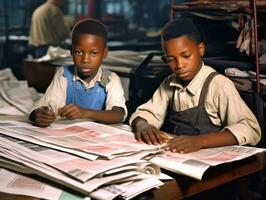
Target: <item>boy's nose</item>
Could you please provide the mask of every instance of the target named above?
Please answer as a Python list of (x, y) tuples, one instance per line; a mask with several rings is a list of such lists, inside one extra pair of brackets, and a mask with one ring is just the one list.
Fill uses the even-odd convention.
[(90, 61), (90, 55), (88, 53), (84, 53), (84, 56), (83, 54), (81, 62), (84, 63), (89, 63)]
[(181, 57), (182, 58), (176, 58), (176, 68), (184, 68), (186, 65), (186, 60), (185, 59)]
[(176, 59), (176, 68), (182, 68), (183, 67), (183, 63), (181, 59)]

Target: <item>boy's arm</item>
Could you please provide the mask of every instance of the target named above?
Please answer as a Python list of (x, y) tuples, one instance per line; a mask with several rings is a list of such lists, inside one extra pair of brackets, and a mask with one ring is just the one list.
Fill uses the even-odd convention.
[(228, 130), (234, 135), (237, 140), (239, 145), (245, 145), (247, 144), (252, 145), (256, 145), (259, 141), (261, 137), (261, 130), (258, 122), (256, 118), (244, 101), (243, 101), (235, 87), (232, 81), (225, 77), (221, 75), (215, 77), (213, 81), (216, 84), (211, 84), (210, 90), (212, 91), (211, 95), (208, 95), (210, 99), (207, 99), (208, 102), (213, 102), (213, 107), (218, 108), (219, 117), (222, 121), (220, 123), (224, 125), (224, 130)]
[(229, 130), (225, 129), (226, 130), (216, 133), (210, 133), (202, 135), (196, 136), (187, 136), (183, 135), (177, 136), (170, 140), (166, 148), (164, 149), (174, 152), (183, 153), (187, 153), (191, 152), (196, 151), (203, 148), (217, 147), (221, 146), (236, 145), (238, 144), (237, 140), (235, 137)]
[(107, 110), (97, 111), (99, 110), (86, 109), (82, 108), (77, 105), (73, 104), (69, 104), (59, 109), (58, 114), (62, 117), (64, 117), (68, 119), (89, 119), (89, 120), (101, 122), (106, 123), (121, 123), (123, 122), (124, 112), (125, 112), (123, 108), (114, 106), (111, 110)]
[(123, 108), (114, 106), (116, 107), (111, 108), (113, 109), (111, 110), (105, 110), (101, 111), (93, 110), (87, 110), (85, 119), (86, 118), (91, 119), (91, 120), (106, 123), (122, 123), (123, 121), (124, 112), (125, 112)]
[(120, 123), (126, 119), (127, 115), (126, 98), (125, 100), (124, 92), (121, 81), (118, 75), (113, 72), (108, 76), (109, 81), (106, 86), (106, 90), (107, 94), (105, 105), (105, 109), (107, 112), (108, 113), (115, 108), (119, 108), (123, 110), (123, 120), (119, 120)]
[(29, 112), (30, 113), (39, 108), (46, 107), (52, 107), (52, 109), (55, 113), (59, 110), (57, 109), (61, 107), (65, 104), (66, 98), (67, 79), (63, 76), (64, 68), (62, 67), (56, 69), (56, 72), (53, 79), (50, 84), (45, 93), (39, 100), (34, 103), (34, 105)]

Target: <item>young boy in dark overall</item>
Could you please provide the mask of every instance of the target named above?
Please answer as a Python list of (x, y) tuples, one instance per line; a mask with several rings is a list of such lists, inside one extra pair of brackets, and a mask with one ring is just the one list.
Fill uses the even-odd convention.
[[(216, 73), (214, 69), (204, 64), (202, 60), (205, 51), (205, 47), (200, 34), (197, 28), (191, 20), (185, 19), (169, 21), (162, 30), (162, 46), (169, 66), (173, 73), (163, 81), (150, 100), (137, 108), (136, 112), (131, 115), (130, 122), (136, 134), (136, 139), (144, 141), (149, 144), (168, 143), (165, 149), (173, 152), (184, 153), (192, 152), (202, 148), (215, 147), (229, 145), (255, 145), (260, 141), (261, 135), (261, 130), (257, 120), (254, 115), (241, 98), (233, 84), (227, 77)], [(171, 133), (175, 135), (171, 140), (165, 140), (164, 134), (159, 130), (165, 120), (169, 120), (172, 126)], [(170, 119), (165, 118), (167, 114), (170, 114)]]
[(35, 125), (43, 127), (50, 125), (58, 116), (69, 119), (85, 119), (107, 123), (120, 123), (127, 117), (127, 109), (125, 103), (124, 92), (121, 83), (120, 78), (114, 73), (102, 68), (101, 66), (103, 59), (107, 54), (108, 50), (107, 45), (107, 30), (101, 22), (93, 19), (86, 19), (76, 24), (73, 29), (72, 34), (72, 48), (71, 52), (75, 66), (65, 67), (60, 67), (57, 71), (51, 83), (43, 97), (35, 104), (30, 113), (29, 118)]

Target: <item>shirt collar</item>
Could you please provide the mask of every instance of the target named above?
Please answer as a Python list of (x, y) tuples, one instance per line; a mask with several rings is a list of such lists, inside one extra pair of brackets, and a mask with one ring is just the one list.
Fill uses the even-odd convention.
[(85, 88), (90, 88), (94, 87), (96, 82), (98, 82), (102, 85), (104, 85), (102, 76), (103, 74), (102, 69), (103, 68), (99, 67), (98, 71), (95, 77), (88, 83), (83, 80), (77, 75), (75, 74), (73, 77), (73, 81), (80, 81), (87, 87)]
[(187, 86), (183, 87), (180, 83), (176, 76), (173, 76), (172, 80), (170, 82), (170, 86), (174, 86), (179, 88), (181, 90), (185, 90), (185, 89), (189, 91), (192, 95), (195, 95), (197, 92), (200, 86), (204, 84), (202, 83), (205, 81), (206, 71), (206, 67), (203, 62), (201, 68), (199, 71)]

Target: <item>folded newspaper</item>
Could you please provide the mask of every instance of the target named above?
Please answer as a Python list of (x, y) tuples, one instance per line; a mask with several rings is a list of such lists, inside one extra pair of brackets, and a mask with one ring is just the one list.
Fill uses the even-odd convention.
[(58, 123), (46, 128), (35, 127), (28, 123), (13, 121), (0, 121), (0, 166), (26, 174), (36, 174), (57, 183), (68, 187), (96, 199), (112, 199), (119, 196), (125, 199), (129, 199), (140, 193), (163, 184), (159, 179), (160, 171), (159, 167), (200, 180), (209, 167), (246, 158), (258, 153), (264, 152), (265, 149), (243, 146), (230, 146), (215, 148), (203, 149), (196, 152), (185, 154), (181, 154), (163, 151), (164, 145), (148, 145), (142, 142), (136, 141), (132, 132), (125, 129), (121, 129), (93, 122), (80, 122), (67, 125)]
[(25, 81), (21, 81), (17, 80), (10, 69), (11, 68), (5, 68), (7, 69), (0, 70), (0, 114), (15, 115), (20, 115), (22, 116), (27, 114), (32, 107), (34, 102), (40, 98), (40, 96), (34, 88), (28, 86), (28, 83)]
[(212, 148), (204, 149), (194, 152), (185, 154), (181, 154), (169, 152), (164, 152), (149, 159), (150, 162), (157, 165), (162, 168), (169, 170), (176, 173), (181, 174), (200, 180), (202, 180), (204, 174), (209, 167), (214, 166), (221, 164), (235, 161), (243, 159), (262, 152), (266, 152), (266, 149), (258, 148), (254, 147), (242, 146), (235, 145), (233, 146), (229, 146)]
[[(26, 174), (35, 174), (61, 185), (66, 186), (79, 192), (97, 199), (112, 199), (119, 196), (125, 199), (130, 199), (138, 194), (163, 184), (159, 179), (160, 171), (159, 167), (148, 162), (142, 158), (148, 155), (155, 154), (161, 151), (157, 150), (153, 151), (154, 148), (148, 148), (147, 152), (141, 150), (137, 143), (131, 146), (116, 144), (121, 147), (118, 151), (107, 151), (102, 148), (96, 148), (93, 155), (84, 151), (81, 157), (77, 155), (80, 149), (84, 148), (81, 142), (79, 147), (77, 142), (83, 139), (91, 139), (90, 135), (96, 136), (98, 132), (101, 137), (94, 140), (95, 144), (107, 136), (113, 137), (112, 132), (117, 134), (117, 138), (121, 137), (126, 138), (131, 142), (136, 143), (133, 133), (117, 129), (110, 129), (108, 134), (103, 135), (106, 127), (96, 123), (79, 123), (68, 126), (53, 128), (38, 128), (26, 123), (22, 123), (14, 121), (0, 121), (0, 131), (2, 135), (0, 138), (0, 166)], [(74, 146), (67, 148), (63, 148), (62, 141), (72, 136)], [(123, 184), (126, 184), (129, 189), (131, 184), (136, 185), (140, 187), (130, 190), (126, 190)], [(105, 155), (113, 155), (109, 152), (119, 153), (119, 156), (115, 156), (111, 159)], [(85, 148), (90, 143), (84, 141)], [(52, 145), (48, 145), (51, 138)], [(59, 149), (55, 148), (59, 142)], [(140, 146), (146, 145), (140, 142)], [(146, 184), (142, 184), (145, 179)], [(78, 137), (74, 137), (75, 133)], [(129, 133), (129, 137), (125, 136)], [(69, 140), (65, 143), (69, 144)], [(125, 154), (122, 153), (126, 150)], [(88, 154), (88, 156), (83, 155)]]

